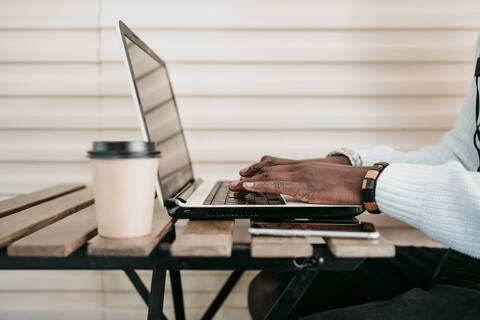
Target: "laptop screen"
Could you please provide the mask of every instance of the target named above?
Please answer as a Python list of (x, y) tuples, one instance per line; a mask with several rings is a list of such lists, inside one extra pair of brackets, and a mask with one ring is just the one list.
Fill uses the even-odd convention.
[(155, 142), (157, 150), (161, 151), (158, 174), (163, 200), (167, 199), (176, 193), (188, 182), (193, 179), (193, 173), (189, 156), (185, 141), (183, 129), (181, 125), (175, 100), (166, 68), (164, 63), (146, 47), (143, 49), (125, 36), (124, 40), (127, 47), (128, 58), (133, 76), (138, 98), (138, 104), (142, 112), (145, 129), (144, 133), (150, 141)]

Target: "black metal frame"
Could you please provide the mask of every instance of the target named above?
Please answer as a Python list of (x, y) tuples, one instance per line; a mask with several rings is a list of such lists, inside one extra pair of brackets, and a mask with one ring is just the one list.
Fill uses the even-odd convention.
[[(259, 270), (268, 269), (296, 271), (296, 273), (273, 307), (266, 319), (280, 319), (288, 317), (302, 295), (308, 288), (314, 278), (319, 271), (349, 271), (354, 270), (363, 262), (364, 258), (335, 258), (325, 245), (315, 245), (313, 257), (307, 258), (253, 258), (250, 253), (250, 246), (246, 244), (233, 244), (231, 257), (199, 258), (173, 257), (170, 252), (170, 244), (175, 238), (175, 228), (173, 227), (160, 244), (148, 257), (102, 257), (88, 256), (84, 246), (65, 258), (25, 257), (18, 258), (8, 257), (5, 249), (0, 250), (0, 270), (14, 269), (19, 270), (35, 269), (40, 270), (52, 269), (87, 270), (123, 270), (149, 308), (148, 319), (167, 319), (163, 313), (163, 305), (166, 271), (169, 270), (176, 319), (185, 319), (180, 270), (234, 270), (201, 319), (211, 319), (219, 309), (242, 275), (245, 270)], [(153, 270), (150, 293), (134, 270)]]

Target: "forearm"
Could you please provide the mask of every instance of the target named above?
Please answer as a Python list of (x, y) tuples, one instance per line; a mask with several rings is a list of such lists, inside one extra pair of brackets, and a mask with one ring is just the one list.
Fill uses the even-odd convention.
[(378, 179), (376, 190), (376, 199), (378, 206), (382, 212), (421, 230), (433, 239), (463, 253), (480, 258), (480, 202), (480, 173), (466, 171), (458, 162), (450, 162), (442, 165), (425, 165), (393, 163), (385, 169)]
[(459, 161), (459, 160), (455, 153), (444, 143), (440, 143), (440, 144), (419, 149), (420, 150), (405, 152), (399, 151), (387, 146), (379, 146), (371, 149), (357, 150), (362, 162), (362, 166), (370, 166), (377, 162), (384, 161), (390, 163), (400, 163), (423, 164), (436, 165), (445, 163), (451, 161)]

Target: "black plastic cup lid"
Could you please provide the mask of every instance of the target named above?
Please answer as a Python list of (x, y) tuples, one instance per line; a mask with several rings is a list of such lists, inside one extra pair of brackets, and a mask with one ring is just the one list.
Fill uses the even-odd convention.
[(152, 158), (160, 156), (160, 152), (155, 150), (155, 145), (153, 142), (137, 141), (95, 141), (92, 146), (92, 150), (88, 152), (87, 157), (92, 158), (114, 159), (133, 158)]

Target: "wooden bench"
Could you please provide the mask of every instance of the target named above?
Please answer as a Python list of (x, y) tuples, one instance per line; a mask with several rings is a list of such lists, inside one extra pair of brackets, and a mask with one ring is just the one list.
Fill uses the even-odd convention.
[[(382, 236), (379, 240), (328, 239), (296, 237), (281, 237), (249, 236), (247, 229), (249, 224), (248, 220), (188, 221), (179, 234), (175, 238), (175, 222), (157, 202), (155, 209), (152, 234), (143, 238), (121, 239), (106, 239), (98, 236), (96, 230), (95, 208), (91, 188), (75, 184), (55, 186), (0, 202), (0, 269), (123, 269), (149, 307), (149, 319), (161, 318), (165, 275), (165, 270), (170, 270), (176, 317), (180, 319), (184, 318), (183, 299), (181, 292), (180, 269), (230, 269), (234, 271), (219, 294), (205, 314), (204, 319), (212, 318), (244, 270), (277, 267), (310, 270), (353, 270), (365, 257), (386, 258), (395, 256), (395, 245), (415, 245), (440, 246), (418, 231), (403, 224), (389, 225), (377, 220)], [(150, 294), (136, 273), (134, 269), (154, 269)], [(313, 272), (310, 278), (302, 276), (301, 280), (308, 285), (313, 278)], [(274, 312), (269, 315), (272, 319), (282, 313)], [(334, 267), (329, 263), (336, 259), (341, 259), (336, 262)], [(373, 219), (386, 219), (382, 217)]]

